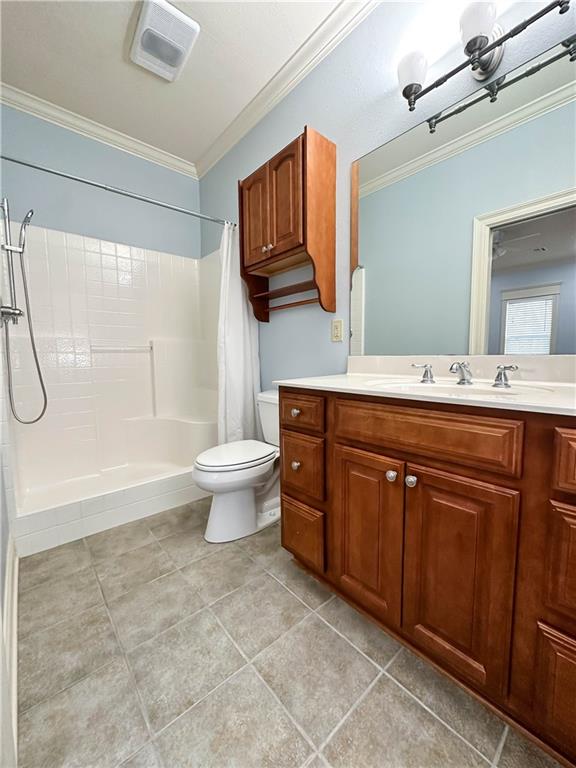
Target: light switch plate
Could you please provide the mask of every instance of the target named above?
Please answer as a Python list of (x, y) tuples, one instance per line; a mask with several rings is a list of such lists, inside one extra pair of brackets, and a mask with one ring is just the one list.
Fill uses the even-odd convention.
[(331, 340), (334, 342), (343, 342), (343, 319), (333, 319), (331, 323)]

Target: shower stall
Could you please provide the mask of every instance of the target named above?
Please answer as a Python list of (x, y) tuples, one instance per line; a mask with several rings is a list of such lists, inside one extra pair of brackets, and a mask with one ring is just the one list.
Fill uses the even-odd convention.
[[(19, 555), (26, 555), (192, 501), (204, 495), (192, 482), (192, 467), (197, 454), (217, 443), (217, 374), (216, 345), (220, 275), (220, 263), (218, 251), (200, 260), (32, 225), (28, 219), (24, 252), (3, 249), (2, 297), (10, 297), (9, 307), (17, 307), (16, 297), (30, 297), (17, 324), (6, 315), (3, 360), (5, 406), (12, 400), (18, 419), (8, 416), (9, 453), (14, 486), (11, 512)], [(21, 242), (19, 223), (3, 236), (3, 246)], [(9, 256), (19, 254), (24, 269), (14, 270)], [(35, 334), (31, 345), (29, 321), (31, 309)]]

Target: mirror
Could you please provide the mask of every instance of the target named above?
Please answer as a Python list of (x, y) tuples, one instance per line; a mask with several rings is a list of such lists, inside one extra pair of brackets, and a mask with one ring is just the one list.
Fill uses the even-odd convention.
[(542, 69), (535, 66), (567, 50), (561, 45), (500, 79), (501, 89), (494, 104), (488, 97), (478, 101), (487, 91), (483, 89), (440, 116), (432, 134), (426, 121), (358, 160), (358, 266), (352, 277), (350, 355), (494, 354), (576, 354), (576, 98), (575, 65), (565, 56)]

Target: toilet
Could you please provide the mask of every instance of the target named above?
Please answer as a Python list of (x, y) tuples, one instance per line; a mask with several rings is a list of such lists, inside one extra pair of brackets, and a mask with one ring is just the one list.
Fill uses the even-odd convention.
[(207, 541), (213, 543), (228, 542), (248, 536), (276, 522), (280, 517), (279, 480), (279, 439), (278, 390), (268, 390), (257, 395), (257, 406), (265, 442), (254, 440), (246, 440), (227, 443), (209, 449), (199, 454), (193, 467), (193, 479), (198, 487), (213, 494), (213, 498), (205, 535)]

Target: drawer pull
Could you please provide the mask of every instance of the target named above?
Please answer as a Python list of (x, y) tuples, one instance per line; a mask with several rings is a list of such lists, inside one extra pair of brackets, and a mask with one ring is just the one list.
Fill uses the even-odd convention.
[(301, 409), (297, 408), (292, 408), (291, 410), (291, 414), (292, 418), (297, 418), (301, 413)]
[(405, 483), (407, 487), (412, 488), (416, 486), (418, 481), (417, 477), (412, 475), (407, 475), (405, 479)]
[(295, 460), (291, 462), (291, 469), (296, 472), (297, 471), (299, 470), (301, 466), (301, 462), (296, 460)]
[(388, 470), (385, 475), (388, 482), (394, 482), (397, 478), (397, 472), (392, 470)]

